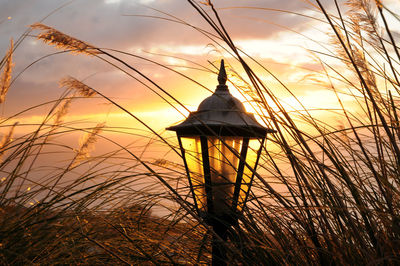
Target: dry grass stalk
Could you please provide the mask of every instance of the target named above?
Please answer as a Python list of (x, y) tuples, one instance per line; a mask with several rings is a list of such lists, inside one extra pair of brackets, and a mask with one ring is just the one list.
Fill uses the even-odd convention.
[(13, 137), (15, 127), (18, 125), (18, 122), (17, 122), (13, 124), (13, 125), (7, 134), (3, 135), (3, 136), (0, 142), (0, 157), (4, 154), (7, 146), (12, 140), (12, 135)]
[(94, 150), (94, 144), (96, 143), (97, 139), (97, 135), (101, 132), (105, 125), (105, 123), (101, 123), (96, 125), (97, 126), (93, 128), (91, 132), (86, 133), (80, 138), (79, 143), (79, 147), (76, 151), (76, 155), (72, 165), (73, 166), (77, 165), (78, 163), (87, 158), (90, 156), (90, 152)]
[(10, 86), (12, 71), (12, 69), (14, 65), (12, 61), (13, 51), (14, 47), (13, 40), (11, 39), (9, 51), (7, 53), (5, 57), (6, 59), (5, 66), (2, 74), (0, 78), (0, 89), (1, 87), (0, 94), (0, 103), (4, 103), (6, 95)]
[(43, 31), (38, 35), (37, 34), (37, 39), (44, 41), (46, 44), (53, 45), (60, 49), (67, 50), (73, 50), (70, 52), (77, 53), (83, 53), (89, 55), (93, 55), (101, 53), (97, 48), (87, 43), (65, 34), (53, 28), (40, 23), (36, 23), (29, 26), (33, 29), (39, 30)]
[(76, 90), (81, 96), (86, 97), (91, 97), (95, 95), (96, 94), (95, 90), (78, 80), (70, 76), (68, 76), (60, 81), (59, 83), (60, 87), (65, 87), (68, 89), (72, 90)]

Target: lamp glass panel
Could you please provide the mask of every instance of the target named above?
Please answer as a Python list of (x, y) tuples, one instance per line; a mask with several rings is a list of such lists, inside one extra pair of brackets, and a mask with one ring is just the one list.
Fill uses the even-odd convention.
[(207, 204), (207, 199), (205, 191), (205, 186), (203, 166), (202, 157), (200, 137), (181, 137), (181, 141), (183, 148), (185, 151), (185, 159), (188, 167), (189, 173), (189, 177), (191, 181), (193, 188), (194, 196), (197, 203), (198, 210), (205, 212)]
[[(244, 206), (245, 200), (251, 184), (251, 182), (253, 175), (253, 171), (246, 165), (245, 164), (242, 180), (242, 182), (239, 194), (237, 210), (241, 211)], [(255, 170), (258, 152), (261, 147), (261, 140), (259, 139), (250, 139), (249, 141), (249, 145), (246, 157), (246, 162), (251, 168)]]
[(222, 139), (217, 137), (208, 137), (209, 156), (211, 172), (212, 195), (214, 211), (220, 215), (226, 214), (230, 214), (232, 206), (233, 196), (234, 192), (238, 166), (240, 160), (236, 154), (230, 150), (230, 148), (236, 151), (237, 154), (240, 154), (243, 141), (243, 137), (222, 137)]

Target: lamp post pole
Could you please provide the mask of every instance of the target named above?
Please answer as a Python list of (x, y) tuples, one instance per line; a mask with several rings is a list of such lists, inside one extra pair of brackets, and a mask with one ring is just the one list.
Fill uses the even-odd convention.
[(212, 226), (215, 234), (212, 239), (212, 265), (224, 266), (228, 264), (226, 264), (227, 259), (225, 245), (226, 240), (227, 242), (227, 237), (228, 227), (221, 223), (219, 224), (215, 224)]
[(192, 112), (186, 120), (177, 125), (166, 128), (176, 132), (186, 170), (195, 208), (200, 217), (204, 218), (206, 223), (212, 227), (214, 232), (212, 243), (212, 265), (226, 265), (227, 260), (224, 242), (227, 241), (228, 231), (231, 225), (237, 224), (237, 216), (244, 208), (251, 186), (262, 147), (267, 134), (276, 131), (264, 127), (257, 122), (252, 114), (247, 113), (242, 103), (231, 95), (226, 84), (227, 77), (222, 59), (218, 79), (219, 85), (211, 96), (202, 101), (196, 112)]

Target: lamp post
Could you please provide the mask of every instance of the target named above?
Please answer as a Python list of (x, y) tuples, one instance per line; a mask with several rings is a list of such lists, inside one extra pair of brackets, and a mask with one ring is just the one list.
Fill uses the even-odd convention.
[(222, 59), (218, 78), (219, 84), (212, 95), (201, 102), (196, 112), (192, 112), (186, 120), (177, 125), (166, 128), (176, 132), (188, 178), (196, 210), (200, 217), (204, 218), (205, 222), (211, 226), (218, 237), (214, 236), (212, 243), (212, 265), (226, 265), (226, 256), (221, 241), (226, 241), (228, 228), (237, 223), (238, 216), (241, 212), (246, 202), (264, 141), (267, 134), (276, 131), (264, 127), (257, 122), (252, 114), (247, 113), (242, 103), (231, 95), (226, 84), (227, 77)]

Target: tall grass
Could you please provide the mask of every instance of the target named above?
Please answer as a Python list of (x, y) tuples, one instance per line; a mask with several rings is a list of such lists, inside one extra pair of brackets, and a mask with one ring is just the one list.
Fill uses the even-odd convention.
[[(319, 60), (322, 71), (317, 74), (320, 87), (328, 87), (336, 96), (341, 109), (331, 113), (342, 121), (340, 127), (321, 120), (308, 109), (286, 110), (276, 93), (262, 81), (261, 75), (272, 75), (283, 88), (295, 97), (295, 93), (258, 61), (236, 46), (212, 1), (199, 2), (187, 1), (210, 26), (213, 32), (197, 28), (184, 21), (163, 12), (161, 18), (187, 25), (203, 34), (240, 64), (241, 69), (230, 70), (230, 81), (250, 101), (262, 121), (278, 132), (268, 137), (269, 147), (264, 147), (248, 204), (238, 225), (230, 230), (227, 247), (230, 264), (252, 265), (275, 264), (399, 264), (400, 244), (400, 172), (399, 87), (399, 48), (387, 18), (389, 13), (381, 1), (347, 1), (347, 12), (334, 0), (335, 10), (329, 10), (318, 0), (310, 4), (330, 27), (332, 46), (327, 49), (331, 53), (312, 51)], [(210, 261), (209, 238), (211, 233), (194, 211), (176, 142), (159, 134), (145, 122), (110, 97), (70, 76), (59, 83), (65, 90), (58, 99), (33, 108), (46, 107), (48, 111), (40, 124), (28, 125), (13, 122), (29, 110), (1, 120), (0, 124), (6, 131), (1, 142), (0, 185), (0, 261), (4, 264), (79, 264), (202, 264)], [(123, 60), (121, 56), (131, 56), (174, 71), (169, 67), (146, 58), (124, 52), (96, 47), (43, 24), (34, 24), (32, 28), (41, 32), (36, 37), (66, 52), (80, 53), (105, 62), (145, 85), (173, 107), (185, 107), (170, 93), (134, 66)], [(122, 111), (145, 128), (145, 132), (136, 129), (114, 128), (101, 124), (82, 127), (78, 123), (64, 122), (69, 107), (75, 100), (96, 97)], [(146, 143), (140, 150), (135, 142), (127, 147), (106, 133), (131, 135), (151, 143), (152, 138), (175, 153), (177, 161), (172, 162), (162, 158), (148, 159), (143, 156), (143, 150), (152, 149)], [(3, 72), (2, 87), (10, 86), (12, 52), (8, 52), (0, 63)], [(116, 150), (93, 154), (92, 146), (96, 142), (113, 144)], [(78, 137), (82, 138), (79, 146), (73, 148), (58, 140), (68, 136)], [(63, 158), (59, 165), (47, 165), (41, 161), (47, 156)], [(14, 131), (26, 125), (34, 128), (31, 132), (12, 138)], [(341, 63), (340, 69), (324, 60), (326, 55)], [(162, 216), (153, 213), (161, 208), (168, 209)], [(352, 97), (351, 110), (348, 105), (348, 96)]]
[[(321, 61), (326, 80), (331, 90), (335, 92), (342, 108), (340, 116), (344, 124), (342, 128), (337, 128), (312, 116), (308, 110), (299, 110), (297, 114), (286, 111), (273, 91), (262, 82), (259, 72), (255, 72), (251, 66), (259, 63), (236, 47), (223, 25), (219, 16), (212, 3), (208, 2), (213, 18), (202, 6), (190, 1), (193, 6), (212, 27), (242, 66), (247, 75), (246, 80), (251, 84), (252, 96), (265, 123), (272, 126), (278, 131), (271, 140), (281, 149), (277, 155), (265, 149), (262, 166), (269, 172), (269, 177), (257, 175), (257, 191), (250, 203), (242, 222), (242, 228), (236, 234), (245, 237), (246, 241), (232, 241), (233, 245), (239, 244), (244, 251), (240, 260), (253, 263), (322, 264), (360, 264), (399, 263), (399, 205), (396, 199), (399, 195), (399, 159), (398, 110), (396, 106), (399, 84), (397, 79), (399, 63), (398, 48), (387, 24), (381, 3), (376, 6), (370, 1), (347, 1), (350, 8), (346, 18), (336, 1), (336, 15), (330, 14), (318, 0), (317, 7), (331, 28), (335, 50), (329, 55), (340, 61), (344, 67), (351, 71), (352, 75), (346, 76), (327, 63)], [(344, 106), (337, 83), (331, 80), (339, 80), (354, 99), (351, 107), (356, 107), (357, 112), (351, 112)], [(269, 184), (273, 180), (282, 184), (287, 195), (280, 194)], [(383, 26), (374, 14), (374, 9), (379, 13)], [(302, 124), (308, 124), (307, 131), (301, 129)], [(282, 167), (282, 162), (290, 167), (289, 171)], [(277, 109), (271, 108), (272, 103)]]

